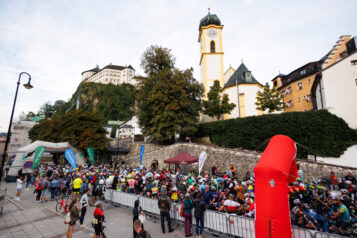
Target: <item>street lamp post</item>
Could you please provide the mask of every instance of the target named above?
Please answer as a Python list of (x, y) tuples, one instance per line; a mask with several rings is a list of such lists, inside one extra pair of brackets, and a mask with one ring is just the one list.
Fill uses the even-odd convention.
[(28, 76), (28, 81), (27, 83), (23, 85), (26, 89), (30, 89), (34, 87), (31, 84), (31, 75), (26, 72), (21, 72), (19, 75), (14, 101), (9, 125), (6, 140), (4, 151), (2, 158), (2, 161), (0, 171), (0, 184), (3, 177), (4, 169), (4, 167), (6, 158), (8, 143), (9, 145), (11, 134), (10, 136), (11, 131), (11, 127), (13, 119), (14, 112), (17, 99), (18, 91), (20, 83), (21, 77), (24, 73), (25, 74)]

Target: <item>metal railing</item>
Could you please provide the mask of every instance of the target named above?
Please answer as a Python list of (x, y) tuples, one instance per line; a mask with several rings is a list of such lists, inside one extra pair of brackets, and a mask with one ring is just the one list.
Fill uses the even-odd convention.
[[(232, 214), (223, 213), (215, 211), (207, 210), (204, 216), (204, 227), (206, 231), (217, 235), (226, 236), (250, 238), (255, 238), (255, 220), (252, 218), (245, 217)], [(135, 200), (140, 199), (140, 205), (147, 215), (157, 218), (159, 217), (160, 213), (158, 206), (158, 200), (153, 199), (137, 195), (114, 190), (110, 189), (106, 189), (104, 193), (105, 200), (117, 204), (133, 209)], [(293, 238), (342, 238), (345, 236), (315, 231), (293, 226), (292, 229)], [(180, 216), (181, 204), (179, 203), (172, 203), (172, 206), (170, 210), (170, 215), (173, 227), (175, 227), (179, 224), (184, 224), (184, 218)], [(195, 225), (196, 221), (193, 217), (192, 224)]]

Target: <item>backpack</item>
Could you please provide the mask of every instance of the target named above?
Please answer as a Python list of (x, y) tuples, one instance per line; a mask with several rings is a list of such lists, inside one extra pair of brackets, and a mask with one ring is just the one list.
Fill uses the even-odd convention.
[(162, 199), (160, 199), (159, 202), (159, 208), (162, 209), (168, 209), (168, 202), (166, 200)]
[(96, 188), (96, 191), (97, 195), (102, 195), (102, 186), (98, 185)]

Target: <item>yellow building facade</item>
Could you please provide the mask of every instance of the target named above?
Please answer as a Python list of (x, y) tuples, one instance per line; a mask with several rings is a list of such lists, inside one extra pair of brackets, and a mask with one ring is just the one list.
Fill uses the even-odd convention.
[(322, 58), (318, 61), (308, 63), (305, 65), (291, 72), (287, 75), (281, 74), (272, 79), (273, 83), (273, 87), (285, 97), (283, 99), (285, 106), (284, 112), (301, 111), (307, 111), (313, 109), (311, 94), (311, 89), (316, 75), (323, 69), (336, 62), (342, 58), (346, 56), (346, 44), (352, 37), (348, 35), (342, 35), (330, 51)]

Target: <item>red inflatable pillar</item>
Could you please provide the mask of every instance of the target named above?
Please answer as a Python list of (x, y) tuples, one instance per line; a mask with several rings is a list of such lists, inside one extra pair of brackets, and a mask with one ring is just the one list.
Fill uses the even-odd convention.
[(255, 228), (255, 238), (287, 238), (292, 237), (288, 196), (288, 183), (295, 181), (297, 176), (296, 155), (296, 147), (294, 141), (289, 137), (281, 135), (275, 135), (270, 141), (258, 163), (255, 168), (255, 197), (256, 205)]

